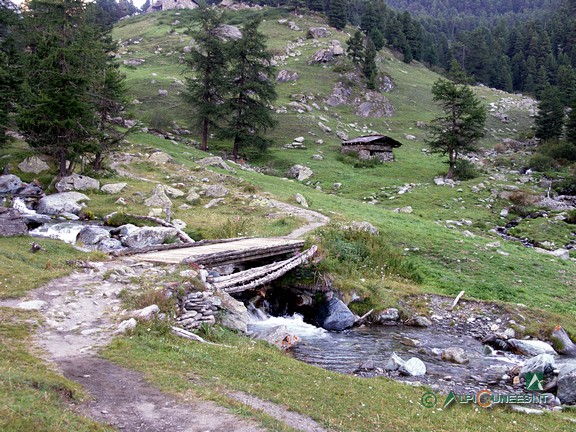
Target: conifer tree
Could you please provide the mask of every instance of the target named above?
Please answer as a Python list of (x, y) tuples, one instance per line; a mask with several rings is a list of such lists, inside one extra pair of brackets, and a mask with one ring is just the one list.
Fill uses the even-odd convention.
[(183, 94), (183, 99), (194, 108), (193, 122), (201, 129), (201, 150), (206, 151), (210, 128), (218, 126), (219, 120), (222, 116), (222, 106), (226, 90), (227, 70), (227, 63), (225, 55), (225, 42), (218, 36), (219, 28), (223, 23), (220, 12), (203, 4), (198, 10), (197, 19), (199, 28), (191, 33), (195, 42), (193, 49), (184, 60), (190, 74), (186, 78), (186, 90)]
[(227, 52), (231, 65), (229, 73), (229, 88), (230, 96), (224, 105), (227, 116), (226, 125), (221, 129), (220, 136), (233, 140), (233, 157), (235, 161), (239, 158), (240, 150), (249, 146), (255, 147), (262, 151), (266, 149), (270, 142), (261, 134), (276, 125), (269, 105), (277, 98), (273, 78), (274, 68), (270, 65), (271, 55), (266, 49), (266, 37), (258, 30), (261, 20), (256, 18), (242, 27), (242, 38), (231, 42)]
[(470, 88), (463, 84), (457, 84), (449, 80), (439, 79), (432, 85), (433, 100), (442, 108), (443, 114), (433, 120), (429, 128), (429, 137), (427, 141), (433, 152), (440, 153), (448, 156), (449, 169), (446, 178), (450, 179), (454, 177), (456, 164), (462, 152), (476, 149), (475, 144), (484, 134), (483, 129), (486, 117), (486, 110)]
[(576, 146), (576, 101), (573, 101), (570, 107), (570, 111), (569, 111), (566, 123), (565, 132), (566, 141)]
[(7, 0), (0, 0), (0, 95), (3, 95), (0, 99), (0, 146), (7, 141), (7, 137), (6, 133), (10, 122), (10, 116), (19, 93), (20, 77), (20, 61), (18, 43), (14, 35), (17, 22), (17, 17), (15, 9), (11, 2)]
[(535, 136), (543, 140), (550, 140), (557, 141), (563, 135), (564, 117), (564, 108), (558, 91), (555, 87), (549, 86), (542, 91), (541, 98), (538, 104), (538, 112), (535, 118)]
[(364, 59), (362, 70), (364, 75), (366, 79), (366, 84), (368, 89), (374, 90), (376, 87), (377, 72), (377, 68), (375, 60), (377, 51), (375, 46), (373, 42), (368, 38)]
[(27, 5), (27, 10), (23, 12), (25, 30), (24, 37), (27, 48), (24, 58), (24, 75), (17, 120), (20, 130), (31, 147), (42, 153), (55, 157), (58, 162), (60, 176), (68, 175), (73, 171), (75, 163), (81, 155), (97, 152), (98, 142), (94, 137), (97, 130), (97, 117), (91, 93), (100, 71), (100, 59), (104, 48), (99, 39), (98, 30), (88, 21), (86, 11), (87, 5), (81, 0), (32, 0)]
[(347, 0), (330, 0), (330, 8), (328, 14), (328, 21), (329, 25), (339, 30), (343, 30), (347, 23), (347, 7), (348, 5)]
[(350, 57), (353, 63), (358, 66), (363, 62), (364, 58), (364, 37), (361, 31), (357, 30), (351, 38), (347, 42), (347, 53)]

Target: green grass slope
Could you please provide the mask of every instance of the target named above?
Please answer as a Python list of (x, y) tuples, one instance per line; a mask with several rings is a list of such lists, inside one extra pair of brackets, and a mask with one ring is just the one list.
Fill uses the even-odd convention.
[[(501, 241), (500, 247), (490, 246), (500, 238), (488, 230), (507, 221), (499, 216), (501, 209), (511, 205), (492, 191), (519, 187), (527, 191), (541, 191), (535, 184), (517, 186), (517, 175), (495, 175), (497, 168), (481, 173), (480, 177), (459, 183), (455, 188), (436, 186), (432, 180), (447, 169), (441, 157), (424, 153), (426, 133), (416, 122), (428, 122), (439, 113), (433, 103), (430, 88), (439, 76), (418, 63), (407, 65), (389, 51), (380, 52), (378, 65), (381, 75), (390, 77), (395, 87), (384, 95), (394, 107), (394, 116), (381, 118), (358, 117), (352, 105), (329, 106), (326, 102), (337, 82), (344, 82), (352, 88), (353, 98), (361, 98), (366, 91), (359, 76), (352, 73), (351, 65), (341, 57), (332, 64), (310, 64), (309, 60), (317, 50), (338, 39), (344, 47), (352, 28), (346, 29), (348, 33), (330, 29), (331, 35), (320, 39), (306, 39), (306, 32), (309, 27), (327, 26), (321, 18), (314, 16), (293, 16), (280, 8), (230, 13), (228, 21), (233, 24), (240, 24), (253, 14), (261, 14), (264, 19), (261, 29), (269, 38), (268, 45), (273, 54), (280, 55), (277, 68), (299, 73), (298, 81), (278, 84), (279, 98), (276, 103), (278, 127), (269, 134), (276, 144), (263, 156), (252, 155), (251, 162), (266, 169), (271, 176), (242, 171), (236, 175), (282, 199), (290, 200), (294, 193), (302, 193), (313, 208), (332, 216), (335, 221), (367, 220), (377, 226), (390, 243), (404, 252), (406, 258), (417, 265), (425, 290), (453, 295), (465, 288), (467, 295), (480, 299), (506, 301), (574, 316), (576, 300), (572, 284), (576, 277), (574, 262), (560, 260), (536, 253), (515, 243)], [(190, 110), (180, 99), (184, 70), (179, 60), (191, 39), (185, 34), (193, 11), (171, 11), (124, 20), (115, 27), (114, 35), (121, 43), (121, 60), (144, 59), (142, 65), (124, 68), (130, 86), (131, 98), (141, 102), (132, 106), (134, 115), (151, 124), (175, 122), (179, 127), (189, 128)], [(395, 150), (396, 162), (361, 168), (340, 156), (338, 130), (352, 137), (371, 131), (385, 133), (402, 142), (403, 146)], [(521, 96), (479, 87), (474, 90), (486, 104), (507, 100), (510, 122), (506, 124), (489, 115), (486, 126), (486, 137), (479, 145), (487, 149), (507, 138), (515, 138), (527, 132), (531, 122), (528, 110), (520, 107)], [(314, 176), (304, 184), (280, 179), (293, 164), (304, 164), (314, 170)], [(180, 157), (183, 163), (190, 163), (190, 157), (181, 157), (181, 151), (164, 140), (148, 138), (148, 143)], [(230, 151), (230, 143), (211, 140), (210, 150), (219, 155)], [(302, 135), (307, 149), (285, 149), (281, 146)], [(373, 290), (386, 289), (388, 282), (375, 277), (370, 280), (370, 269), (365, 269)], [(289, 103), (303, 98), (308, 105), (319, 107), (299, 112)], [(291, 30), (278, 19), (293, 20), (302, 31)], [(340, 281), (341, 289), (353, 286), (362, 290), (360, 282)], [(391, 210), (412, 206), (413, 214), (398, 214)], [(407, 193), (398, 193), (405, 184), (413, 185)], [(321, 122), (333, 130), (327, 134), (317, 123)], [(168, 89), (168, 96), (158, 96), (159, 89)], [(312, 160), (313, 154), (322, 154), (323, 160)], [(335, 182), (343, 185), (337, 190), (332, 189)], [(132, 141), (138, 143), (141, 138), (133, 136)]]

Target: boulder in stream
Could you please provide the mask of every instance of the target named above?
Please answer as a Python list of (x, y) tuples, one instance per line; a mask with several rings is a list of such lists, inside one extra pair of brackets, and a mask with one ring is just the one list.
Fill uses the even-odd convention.
[(442, 360), (454, 363), (461, 364), (465, 364), (469, 362), (469, 359), (464, 349), (457, 347), (450, 347), (445, 349), (444, 349), (441, 355)]
[(528, 356), (536, 356), (540, 354), (548, 354), (555, 355), (557, 354), (552, 347), (548, 344), (544, 342), (536, 340), (528, 340), (510, 339), (507, 341), (511, 350), (516, 353)]
[(342, 331), (353, 326), (356, 320), (354, 315), (342, 301), (336, 298), (332, 298), (332, 299), (322, 304), (319, 309), (316, 319), (320, 327), (321, 327), (327, 330), (338, 331)]
[(421, 376), (426, 374), (426, 367), (424, 363), (419, 359), (414, 357), (403, 363), (405, 364), (398, 369), (402, 375), (415, 376)]

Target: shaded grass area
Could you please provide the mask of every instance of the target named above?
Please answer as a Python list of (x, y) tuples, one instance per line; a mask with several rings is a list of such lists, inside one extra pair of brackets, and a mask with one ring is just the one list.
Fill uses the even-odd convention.
[(31, 320), (30, 312), (4, 308), (0, 308), (0, 400), (0, 430), (17, 432), (26, 431), (68, 431), (73, 432), (88, 431), (92, 432), (113, 430), (75, 413), (72, 407), (83, 399), (84, 395), (78, 385), (49, 370), (45, 363), (30, 352), (29, 335), (34, 326)]
[[(425, 408), (418, 402), (427, 388), (415, 388), (382, 378), (365, 379), (331, 372), (296, 361), (286, 354), (261, 342), (256, 342), (223, 330), (216, 330), (213, 334), (214, 340), (233, 346), (233, 348), (213, 346), (181, 340), (161, 332), (141, 330), (133, 336), (116, 339), (104, 354), (110, 359), (123, 365), (142, 371), (148, 379), (165, 390), (180, 394), (192, 391), (209, 398), (220, 398), (211, 388), (243, 391), (281, 405), (288, 409), (307, 415), (326, 427), (341, 431), (369, 432), (384, 431), (423, 431), (438, 430), (447, 431), (478, 430), (515, 431), (525, 429), (543, 431), (572, 431), (574, 425), (563, 418), (573, 416), (565, 413), (547, 413), (542, 416), (527, 416), (500, 407), (487, 410), (477, 409), (472, 405), (455, 406), (446, 411)], [(437, 399), (444, 401), (440, 394)]]
[[(68, 261), (75, 260), (95, 260), (104, 259), (108, 256), (100, 252), (87, 253), (78, 251), (70, 245), (60, 241), (45, 239), (34, 239), (30, 237), (14, 237), (8, 238), (0, 237), (0, 298), (13, 298), (21, 296), (31, 289), (37, 288), (53, 279), (69, 274), (75, 267)], [(35, 253), (30, 252), (30, 245), (32, 241), (40, 245), (44, 249)]]

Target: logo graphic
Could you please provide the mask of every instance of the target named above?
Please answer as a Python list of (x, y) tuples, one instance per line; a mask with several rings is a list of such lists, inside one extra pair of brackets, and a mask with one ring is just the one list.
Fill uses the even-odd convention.
[(535, 373), (526, 373), (525, 382), (526, 380), (526, 389), (528, 390), (543, 391), (543, 373), (537, 372)]
[(436, 395), (432, 392), (427, 392), (422, 395), (420, 403), (426, 408), (431, 408), (435, 407), (437, 403), (437, 399)]
[(445, 400), (442, 408), (445, 409), (456, 400), (456, 397), (452, 390), (450, 392), (446, 398)]

